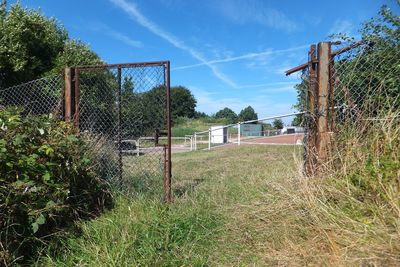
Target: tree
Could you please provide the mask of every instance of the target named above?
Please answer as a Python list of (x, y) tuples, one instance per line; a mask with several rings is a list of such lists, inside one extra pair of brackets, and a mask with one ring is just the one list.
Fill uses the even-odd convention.
[(228, 123), (233, 123), (237, 122), (238, 118), (237, 114), (234, 111), (227, 107), (224, 107), (226, 108), (220, 110), (215, 114), (215, 118), (225, 118), (230, 122)]
[[(72, 67), (80, 65), (95, 65), (104, 64), (104, 62), (96, 53), (92, 51), (88, 45), (80, 41), (67, 39), (62, 50), (54, 60), (54, 65), (49, 74), (57, 74), (61, 71), (66, 67)], [(43, 74), (47, 75), (48, 73)]]
[(275, 119), (273, 122), (273, 127), (276, 129), (282, 129), (284, 126), (283, 121), (280, 119)]
[(193, 117), (197, 119), (200, 118), (206, 118), (210, 116), (206, 114), (206, 113), (198, 111), (195, 111), (195, 116)]
[(5, 87), (37, 78), (49, 71), (54, 67), (54, 60), (63, 49), (65, 42), (68, 38), (67, 32), (59, 22), (54, 19), (48, 18), (36, 11), (24, 9), (19, 4), (13, 5), (8, 12), (4, 6), (5, 2), (3, 2), (1, 10), (0, 35), (0, 73), (2, 73), (2, 86)]
[[(348, 53), (335, 60), (335, 75), (338, 80), (338, 86), (340, 90), (335, 90), (334, 99), (334, 106), (342, 106), (343, 104), (361, 109), (365, 112), (371, 112), (370, 116), (374, 116), (374, 112), (386, 110), (398, 110), (400, 107), (400, 85), (400, 52), (400, 33), (399, 28), (400, 24), (400, 20), (387, 6), (382, 6), (378, 16), (364, 23), (360, 31), (362, 38), (363, 45), (353, 49)], [(303, 79), (301, 83), (296, 85), (298, 96), (297, 103), (294, 107), (301, 111), (307, 111), (305, 105), (306, 95), (306, 91), (308, 87), (308, 77), (303, 74)], [(340, 33), (330, 36), (335, 39), (339, 39), (351, 43), (356, 40)], [(295, 123), (304, 121), (304, 115), (297, 115)]]
[(254, 109), (250, 106), (249, 106), (245, 108), (239, 113), (239, 117), (241, 121), (257, 120), (258, 118), (257, 113), (255, 113)]
[(0, 87), (7, 87), (43, 77), (49, 74), (59, 73), (66, 66), (72, 66), (84, 64), (98, 64), (102, 62), (97, 54), (90, 50), (88, 46), (78, 41), (70, 39), (66, 30), (60, 22), (53, 18), (49, 18), (45, 16), (39, 11), (24, 8), (19, 4), (14, 4), (8, 11), (6, 8), (6, 1), (2, 0), (0, 6)]
[(171, 108), (172, 118), (183, 117), (194, 118), (195, 114), (195, 110), (197, 102), (190, 90), (185, 87), (181, 86), (171, 87)]

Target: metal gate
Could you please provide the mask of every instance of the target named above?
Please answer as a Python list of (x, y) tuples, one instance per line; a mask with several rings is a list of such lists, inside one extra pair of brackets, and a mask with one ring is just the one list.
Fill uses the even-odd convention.
[(170, 87), (170, 64), (169, 61), (152, 62), (87, 66), (81, 66), (66, 69), (65, 82), (65, 120), (73, 120), (75, 127), (89, 138), (94, 147), (96, 162), (96, 171), (102, 176), (124, 191), (140, 192), (144, 191), (158, 193), (163, 187), (165, 201), (171, 201), (171, 142)]

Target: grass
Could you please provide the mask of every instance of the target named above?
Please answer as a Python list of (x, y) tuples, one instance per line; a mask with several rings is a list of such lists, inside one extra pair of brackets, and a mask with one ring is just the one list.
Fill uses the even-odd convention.
[[(315, 178), (304, 178), (300, 171), (301, 148), (289, 146), (245, 146), (206, 151), (200, 151), (173, 155), (173, 174), (174, 204), (162, 205), (160, 199), (149, 194), (139, 194), (136, 198), (118, 197), (116, 208), (98, 219), (82, 224), (82, 233), (78, 236), (65, 239), (60, 247), (47, 250), (35, 265), (56, 266), (266, 266), (274, 265), (297, 266), (311, 265), (316, 266), (395, 266), (400, 264), (400, 240), (398, 204), (399, 196), (395, 183), (378, 188), (379, 183), (366, 183), (379, 191), (375, 195), (350, 181), (365, 181), (368, 176), (372, 182), (379, 173), (384, 173), (383, 179), (398, 174), (398, 139), (392, 135), (376, 133), (379, 138), (393, 138), (392, 142), (388, 140), (380, 141), (389, 145), (390, 158), (381, 156), (370, 161), (367, 156), (358, 163), (352, 156), (363, 146), (346, 137), (354, 146), (347, 159), (346, 173), (327, 168), (333, 174)], [(389, 132), (399, 133), (397, 127)], [(372, 140), (368, 147), (375, 147)], [(376, 167), (376, 162), (384, 162), (380, 165)]]
[[(60, 247), (48, 249), (36, 264), (48, 266), (70, 266), (74, 265), (107, 266), (157, 265), (162, 266), (199, 266), (222, 263), (223, 258), (214, 253), (222, 245), (220, 241), (226, 234), (227, 227), (233, 222), (232, 216), (236, 206), (249, 204), (261, 197), (271, 180), (277, 179), (284, 168), (289, 173), (297, 168), (290, 156), (288, 161), (282, 159), (293, 153), (292, 149), (285, 147), (244, 147), (240, 148), (225, 149), (209, 152), (186, 153), (174, 155), (174, 186), (175, 202), (170, 205), (162, 205), (159, 199), (144, 194), (132, 199), (122, 196), (117, 197), (117, 207), (96, 220), (82, 224), (82, 234), (65, 239)], [(55, 253), (61, 249), (62, 253)]]

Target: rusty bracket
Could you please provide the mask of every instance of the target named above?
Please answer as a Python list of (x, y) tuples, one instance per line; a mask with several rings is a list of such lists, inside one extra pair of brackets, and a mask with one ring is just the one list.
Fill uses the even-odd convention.
[[(330, 53), (332, 54), (330, 54), (331, 58), (332, 58), (340, 54), (350, 50), (361, 45), (365, 43), (364, 41), (360, 41), (353, 44), (337, 50)], [(304, 69), (308, 68), (309, 63), (304, 63), (300, 65), (285, 71), (285, 75), (287, 76), (294, 73)], [(337, 45), (341, 43), (340, 41), (335, 41), (337, 42), (331, 42), (332, 45)], [(312, 62), (313, 64), (318, 63), (318, 61), (317, 60)]]

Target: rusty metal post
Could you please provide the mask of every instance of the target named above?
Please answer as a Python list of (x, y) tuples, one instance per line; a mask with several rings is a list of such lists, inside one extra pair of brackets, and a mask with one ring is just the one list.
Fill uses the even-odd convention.
[(328, 154), (329, 145), (330, 139), (330, 134), (328, 130), (328, 116), (330, 107), (329, 106), (330, 78), (330, 69), (331, 47), (331, 42), (322, 42), (318, 44), (318, 65), (317, 74), (318, 84), (317, 107), (318, 114), (317, 123), (317, 135), (316, 146), (318, 158), (318, 165), (326, 161)]
[(171, 110), (170, 87), (170, 63), (168, 60), (164, 66), (164, 72), (166, 92), (166, 102), (167, 132), (167, 136), (168, 142), (166, 152), (167, 156), (166, 157), (166, 170), (164, 176), (165, 176), (164, 180), (164, 184), (165, 202), (171, 202), (172, 200), (171, 180), (172, 176), (171, 148), (172, 143), (171, 140)]
[(79, 68), (75, 68), (74, 81), (74, 101), (70, 101), (74, 103), (74, 109), (73, 107), (74, 112), (73, 116), (74, 120), (74, 125), (76, 129), (79, 129), (80, 109), (80, 70)]
[(316, 84), (316, 65), (317, 67), (316, 58), (316, 45), (311, 45), (309, 53), (309, 60), (308, 64), (309, 76), (309, 81), (308, 88), (306, 96), (307, 110), (308, 114), (307, 121), (306, 149), (305, 162), (305, 169), (307, 175), (311, 175), (315, 172), (316, 154), (315, 143), (316, 145), (316, 120), (317, 116), (316, 111), (316, 97), (317, 91)]
[(63, 111), (64, 119), (66, 122), (70, 122), (73, 116), (74, 110), (73, 112), (73, 108), (74, 98), (73, 100), (74, 92), (74, 85), (73, 81), (74, 75), (74, 70), (68, 67), (64, 69), (64, 103), (63, 107), (64, 107)]
[(117, 132), (118, 152), (118, 170), (119, 182), (122, 186), (123, 172), (122, 149), (122, 138), (121, 127), (122, 107), (121, 109), (122, 102), (122, 98), (121, 94), (122, 88), (122, 78), (121, 67), (118, 67), (117, 72), (118, 85), (117, 92), (117, 109), (118, 113), (117, 118)]

